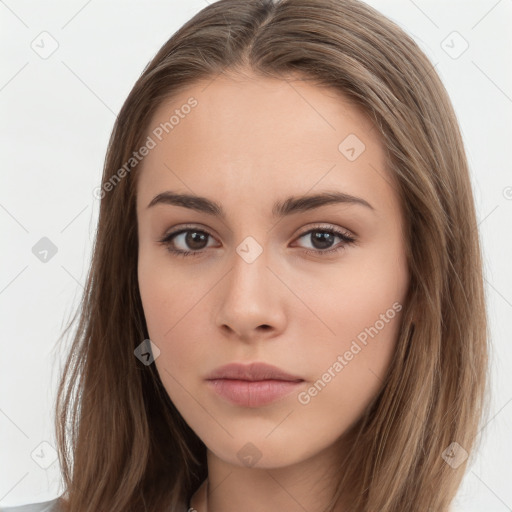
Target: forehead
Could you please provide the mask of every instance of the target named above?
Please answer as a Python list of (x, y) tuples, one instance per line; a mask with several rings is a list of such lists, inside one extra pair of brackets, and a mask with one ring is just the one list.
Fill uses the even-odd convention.
[(161, 104), (152, 117), (147, 132), (155, 145), (139, 164), (138, 201), (147, 205), (154, 195), (168, 189), (213, 196), (220, 202), (236, 197), (242, 197), (249, 188), (252, 197), (266, 198), (294, 194), (303, 194), (317, 187), (324, 189), (332, 188), (357, 195), (363, 195), (381, 203), (392, 195), (391, 178), (385, 171), (385, 153), (379, 134), (365, 112), (338, 91), (305, 81), (220, 75), (216, 78), (196, 83)]

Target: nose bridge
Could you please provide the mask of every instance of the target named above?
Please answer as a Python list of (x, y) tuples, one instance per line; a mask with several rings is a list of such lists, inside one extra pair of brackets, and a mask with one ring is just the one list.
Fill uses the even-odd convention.
[(267, 267), (269, 266), (269, 252), (268, 248), (264, 248), (255, 238), (248, 236), (235, 248), (229, 280), (229, 293), (241, 300), (247, 299), (250, 294), (255, 300), (263, 295), (267, 295), (265, 288), (269, 283), (269, 274), (272, 274)]
[(275, 328), (280, 328), (280, 323), (283, 319), (282, 312), (279, 307), (279, 297), (278, 290), (274, 289), (277, 284), (275, 277), (268, 267), (271, 267), (270, 252), (261, 245), (252, 237), (247, 237), (236, 248), (232, 256), (231, 269), (226, 276), (222, 287), (216, 322), (219, 327), (227, 326), (240, 336), (249, 337), (251, 332), (263, 325)]

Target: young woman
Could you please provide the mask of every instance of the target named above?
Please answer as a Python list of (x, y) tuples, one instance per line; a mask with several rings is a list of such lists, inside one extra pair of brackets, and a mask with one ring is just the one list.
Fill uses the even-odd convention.
[(119, 113), (109, 145), (102, 183), (96, 194), (101, 200), (97, 238), (77, 330), (59, 390), (56, 429), (66, 493), (34, 510), (85, 512), (164, 511), (231, 512), (236, 510), (259, 511), (361, 512), (448, 511), (474, 448), (485, 397), (487, 364), (487, 329), (478, 231), (465, 151), (452, 105), (434, 68), (412, 39), (391, 21), (358, 0), (221, 0), (206, 7), (169, 39), (142, 73)]

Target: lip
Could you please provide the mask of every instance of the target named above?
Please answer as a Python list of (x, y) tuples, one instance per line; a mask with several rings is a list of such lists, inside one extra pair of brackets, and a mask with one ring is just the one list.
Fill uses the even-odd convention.
[(293, 375), (275, 366), (266, 363), (258, 362), (254, 362), (249, 364), (235, 363), (231, 363), (220, 367), (214, 370), (207, 378), (207, 380), (220, 379), (233, 379), (251, 381), (271, 380), (292, 381), (299, 381), (303, 380), (301, 377)]
[(214, 391), (232, 404), (247, 407), (259, 407), (276, 401), (297, 390), (304, 379), (289, 373), (275, 366), (264, 363), (255, 362), (250, 364), (231, 363), (220, 367), (213, 371), (206, 379), (208, 386)]

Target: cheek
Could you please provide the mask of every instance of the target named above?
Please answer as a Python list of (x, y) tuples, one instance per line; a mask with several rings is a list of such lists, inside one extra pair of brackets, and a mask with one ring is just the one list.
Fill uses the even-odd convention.
[(162, 341), (172, 334), (174, 326), (186, 313), (186, 307), (189, 300), (187, 291), (193, 289), (193, 283), (185, 282), (183, 275), (171, 264), (169, 256), (161, 249), (157, 250), (142, 242), (139, 249), (138, 270), (138, 280), (141, 299), (150, 337), (156, 342), (158, 340)]
[(407, 269), (399, 260), (372, 257), (353, 265), (347, 264), (337, 269), (330, 269), (329, 279), (320, 279), (315, 283), (309, 282), (302, 294), (308, 298), (308, 303), (320, 321), (311, 326), (311, 316), (303, 319), (303, 328), (309, 333), (314, 326), (325, 341), (325, 353), (330, 356), (349, 349), (354, 340), (368, 349), (362, 351), (358, 359), (372, 358), (386, 351), (396, 337), (400, 315), (407, 290)]
[(208, 286), (190, 282), (189, 278), (184, 277), (170, 265), (168, 261), (160, 262), (149, 257), (139, 259), (138, 277), (140, 294), (149, 337), (154, 344), (160, 349), (160, 355), (156, 358), (155, 363), (164, 384), (171, 398), (179, 391), (180, 383), (184, 384), (190, 380), (194, 374), (190, 370), (197, 367), (197, 363), (201, 356), (201, 341), (205, 337), (200, 335), (199, 328), (200, 322), (194, 322), (194, 318), (201, 314), (201, 299), (207, 292)]
[(150, 337), (154, 341), (161, 340), (163, 335), (168, 329), (172, 327), (172, 319), (169, 314), (173, 309), (172, 289), (168, 284), (164, 274), (160, 272), (158, 267), (141, 264), (139, 261), (139, 288), (145, 317)]
[[(374, 289), (374, 293), (366, 296), (364, 303), (346, 301), (344, 309), (334, 311), (331, 306), (331, 321), (338, 335), (325, 337), (322, 346), (309, 354), (310, 366), (312, 370), (309, 384), (297, 398), (303, 409), (304, 420), (311, 428), (327, 430), (334, 436), (348, 430), (362, 415), (369, 404), (382, 388), (395, 348), (400, 324), (402, 304), (393, 293), (388, 293), (383, 289), (379, 293)], [(327, 417), (331, 427), (321, 426)]]
[[(180, 296), (177, 292), (180, 288), (180, 284), (172, 280), (168, 269), (154, 258), (152, 259), (143, 254), (139, 256), (138, 275), (140, 295), (150, 339), (159, 347), (162, 357), (167, 349), (170, 340), (174, 340), (175, 325), (179, 318), (179, 309), (178, 305)], [(180, 346), (177, 342), (173, 350), (179, 350)]]
[[(354, 413), (361, 412), (374, 395), (378, 392), (383, 383), (395, 350), (408, 283), (408, 274), (404, 260), (396, 258), (396, 253), (387, 255), (379, 252), (380, 257), (369, 257), (350, 267), (350, 273), (342, 269), (333, 273), (327, 293), (320, 288), (312, 293), (312, 309), (323, 312), (322, 321), (329, 326), (331, 333), (324, 336), (310, 355), (315, 374), (314, 379), (317, 384), (305, 398), (323, 405), (341, 403)], [(308, 332), (308, 322), (304, 321), (302, 332)]]
[[(190, 368), (196, 368), (200, 353), (192, 335), (186, 330), (187, 322), (187, 310), (192, 314), (191, 307), (183, 294), (176, 291), (180, 289), (180, 284), (172, 280), (163, 272), (158, 272), (158, 268), (153, 266), (147, 269), (139, 268), (139, 286), (149, 337), (160, 350), (160, 354), (155, 360), (155, 365), (163, 385), (172, 401), (181, 413), (190, 421), (194, 422), (195, 417), (198, 413), (193, 406), (187, 390), (194, 388), (190, 381), (194, 376)], [(199, 417), (196, 421), (203, 420)]]

